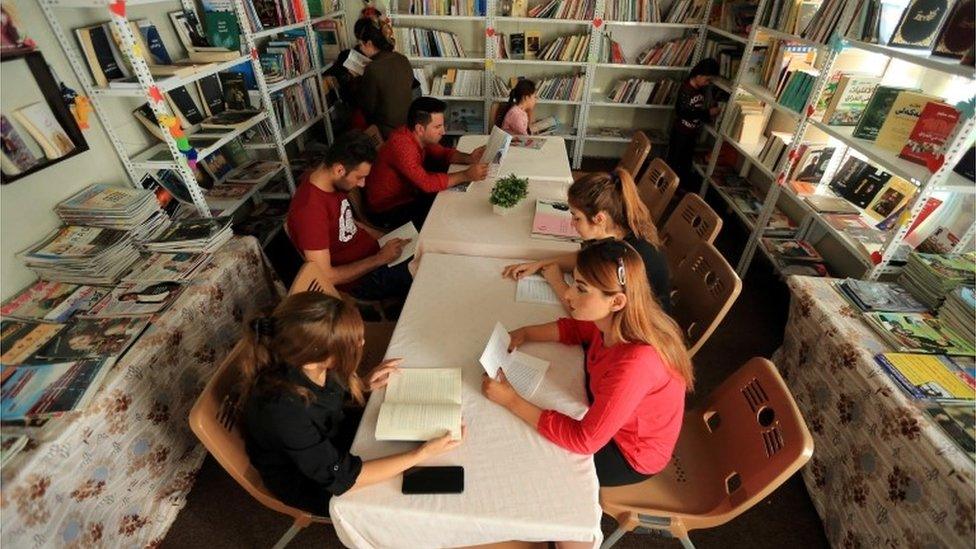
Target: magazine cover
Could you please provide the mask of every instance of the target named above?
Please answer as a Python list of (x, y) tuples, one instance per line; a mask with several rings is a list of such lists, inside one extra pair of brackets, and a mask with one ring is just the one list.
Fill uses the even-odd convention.
[(840, 282), (836, 286), (840, 294), (862, 311), (901, 312), (912, 312), (921, 313), (928, 312), (928, 308), (917, 300), (907, 289), (895, 283), (857, 280), (850, 278)]
[(90, 360), (52, 364), (23, 365), (13, 368), (13, 372), (4, 380), (0, 394), (0, 410), (5, 421), (52, 417), (64, 413), (83, 409), (94, 393), (98, 390), (105, 375), (116, 361), (112, 357)]
[(970, 404), (937, 404), (933, 403), (924, 407), (925, 411), (943, 431), (959, 448), (968, 453), (971, 457), (976, 456), (976, 409)]
[(6, 365), (23, 363), (31, 358), (35, 352), (50, 341), (65, 328), (65, 324), (49, 324), (18, 320), (2, 319), (0, 323), (0, 364)]
[(79, 285), (55, 282), (38, 281), (0, 306), (0, 314), (5, 317), (13, 317), (34, 320), (45, 320), (53, 322), (58, 322), (57, 318), (47, 318), (48, 315), (70, 296), (79, 289)]
[(567, 203), (562, 201), (538, 199), (536, 203), (536, 209), (532, 227), (532, 236), (543, 238), (552, 238), (564, 240), (580, 241), (581, 237), (572, 225), (572, 217)]
[(162, 312), (172, 303), (182, 290), (182, 286), (176, 282), (156, 282), (154, 283), (135, 283), (121, 284), (90, 309), (84, 316), (95, 318), (108, 318), (146, 316)]
[(124, 277), (122, 281), (133, 282), (178, 282), (190, 279), (197, 270), (210, 262), (212, 257), (208, 254), (182, 252), (184, 253), (154, 253), (146, 257), (132, 269), (129, 274)]
[[(903, 353), (883, 353), (876, 356), (876, 360), (901, 386), (914, 399), (944, 401), (973, 401), (976, 397), (976, 381), (964, 366), (957, 364), (956, 360), (947, 356)], [(961, 362), (966, 365), (966, 357), (960, 357)], [(967, 362), (972, 365), (972, 358)]]
[(976, 351), (973, 346), (948, 329), (936, 318), (924, 313), (905, 313), (869, 312), (864, 314), (865, 319), (890, 343), (900, 352), (932, 353), (954, 355), (973, 355)]
[(814, 247), (804, 240), (780, 239), (762, 238), (762, 245), (771, 253), (777, 256), (796, 261), (822, 262), (823, 260), (821, 256)]
[(207, 240), (222, 230), (230, 220), (228, 216), (208, 219), (193, 219), (176, 222), (155, 241), (158, 242), (174, 242), (190, 240)]
[(55, 231), (39, 245), (27, 251), (26, 254), (39, 259), (56, 259), (74, 257), (87, 257), (97, 255), (126, 238), (128, 234), (126, 231), (80, 226), (66, 226)]
[(93, 357), (121, 355), (148, 325), (148, 318), (114, 318), (112, 319), (81, 319), (71, 324), (46, 345), (37, 353), (38, 357), (49, 360), (76, 360)]

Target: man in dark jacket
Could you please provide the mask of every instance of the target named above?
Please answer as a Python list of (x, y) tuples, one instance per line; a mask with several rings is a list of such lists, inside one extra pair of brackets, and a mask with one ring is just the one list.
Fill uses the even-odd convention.
[(692, 179), (692, 157), (703, 125), (718, 113), (718, 107), (711, 106), (710, 86), (712, 78), (718, 75), (719, 65), (714, 59), (707, 58), (700, 61), (692, 70), (688, 78), (683, 82), (678, 94), (676, 106), (676, 113), (670, 137), (667, 162), (680, 178), (682, 188), (690, 192), (696, 192)]

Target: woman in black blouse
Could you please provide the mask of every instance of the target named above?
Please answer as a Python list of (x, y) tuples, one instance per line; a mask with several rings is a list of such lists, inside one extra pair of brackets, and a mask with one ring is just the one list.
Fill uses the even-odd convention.
[(363, 346), (363, 322), (355, 306), (337, 298), (316, 292), (304, 292), (287, 297), (270, 315), (252, 320), (246, 333), (245, 394), (244, 420), (246, 452), (268, 489), (285, 503), (321, 515), (327, 515), (330, 496), (394, 477), (430, 457), (452, 450), (462, 442), (447, 435), (429, 441), (412, 451), (366, 462), (348, 452), (361, 415), (361, 409), (343, 408), (348, 400), (361, 407), (365, 400), (364, 392), (384, 387), (397, 369), (398, 359), (384, 361), (370, 374), (367, 388), (357, 373)]

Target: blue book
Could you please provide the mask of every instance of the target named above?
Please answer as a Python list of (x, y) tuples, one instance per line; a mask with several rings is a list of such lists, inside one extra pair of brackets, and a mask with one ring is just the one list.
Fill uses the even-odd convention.
[(172, 65), (172, 60), (155, 26), (151, 21), (143, 19), (136, 22), (139, 30), (152, 58), (153, 63), (161, 65)]

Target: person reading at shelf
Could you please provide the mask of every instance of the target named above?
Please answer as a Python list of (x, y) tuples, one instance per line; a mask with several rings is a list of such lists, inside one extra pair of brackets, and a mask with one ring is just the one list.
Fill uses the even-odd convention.
[(376, 156), (375, 148), (367, 135), (354, 131), (339, 137), (312, 168), (303, 174), (288, 211), (286, 222), (289, 237), (307, 261), (316, 263), (330, 282), (339, 289), (362, 299), (380, 299), (406, 296), (413, 281), (405, 261), (393, 267), (387, 266), (399, 257), (409, 240), (394, 238), (380, 248), (377, 240), (383, 234), (355, 219), (349, 196), (350, 191), (363, 186)]
[(546, 439), (572, 452), (593, 455), (600, 486), (617, 486), (638, 483), (663, 470), (670, 460), (682, 425), (685, 395), (693, 386), (693, 369), (680, 328), (658, 305), (651, 295), (641, 256), (625, 242), (608, 239), (583, 249), (577, 259), (573, 285), (565, 291), (571, 317), (545, 324), (522, 327), (511, 332), (510, 351), (528, 342), (545, 341), (582, 346), (585, 352), (586, 385), (589, 409), (581, 419), (577, 420), (552, 410), (543, 410), (521, 397), (500, 372), (498, 380), (483, 376), (482, 391), (487, 398), (505, 408), (533, 427)]
[(513, 136), (520, 135), (529, 135), (533, 111), (537, 101), (536, 86), (533, 81), (526, 79), (520, 79), (510, 92), (508, 102), (500, 107), (494, 124)]
[(360, 84), (357, 102), (368, 124), (375, 124), (386, 139), (395, 129), (407, 123), (407, 114), (412, 98), (412, 88), (414, 81), (413, 70), (408, 59), (394, 50), (394, 45), (384, 34), (377, 22), (369, 18), (361, 18), (355, 23), (354, 34), (359, 43), (359, 51), (371, 59), (365, 67)]
[(670, 135), (667, 162), (679, 177), (679, 183), (682, 189), (688, 192), (695, 192), (692, 176), (692, 157), (702, 129), (703, 125), (717, 115), (720, 109), (712, 104), (710, 84), (713, 78), (719, 75), (719, 63), (711, 58), (705, 58), (697, 63), (683, 82), (677, 96), (674, 119)]
[[(391, 478), (427, 459), (454, 449), (464, 440), (466, 429), (462, 427), (461, 440), (453, 440), (449, 434), (431, 440), (411, 451), (366, 461), (349, 452), (361, 416), (366, 392), (383, 388), (397, 371), (400, 359), (384, 360), (363, 381), (358, 373), (364, 342), (364, 324), (355, 305), (332, 296), (316, 292), (304, 292), (286, 297), (268, 316), (259, 316), (249, 321), (245, 327), (242, 372), (243, 429), (246, 453), (268, 489), (284, 503), (327, 517), (330, 497)], [(343, 408), (349, 400), (356, 408)]]
[[(407, 125), (394, 131), (380, 149), (376, 164), (367, 179), (365, 190), (367, 207), (372, 220), (384, 227), (397, 227), (411, 220), (417, 229), (421, 228), (437, 192), (462, 183), (484, 179), (488, 172), (488, 165), (480, 161), (485, 147), (479, 147), (470, 153), (462, 153), (452, 148), (443, 147), (439, 143), (445, 132), (444, 113), (447, 105), (442, 101), (431, 97), (419, 97), (411, 103), (407, 117)], [(470, 164), (466, 170), (448, 174), (447, 169), (452, 164)]]
[[(586, 242), (598, 239), (615, 238), (626, 242), (637, 251), (642, 260), (654, 298), (665, 313), (670, 313), (670, 276), (666, 257), (661, 249), (662, 245), (655, 226), (646, 207), (640, 197), (632, 177), (627, 171), (619, 168), (610, 173), (592, 173), (576, 181), (568, 189), (568, 200), (572, 219), (571, 224)], [(540, 271), (567, 309), (569, 304), (564, 297), (568, 288), (563, 273), (570, 272), (576, 267), (578, 252), (543, 260), (506, 266), (502, 275), (516, 280)]]

